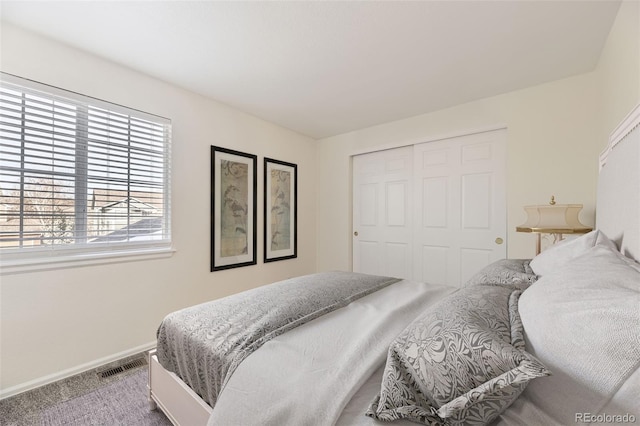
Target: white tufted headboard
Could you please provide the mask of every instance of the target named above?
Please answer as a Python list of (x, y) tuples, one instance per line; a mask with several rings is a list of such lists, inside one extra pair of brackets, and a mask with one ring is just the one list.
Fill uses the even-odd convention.
[(622, 253), (640, 262), (640, 103), (632, 111), (614, 131), (609, 138), (609, 144), (600, 156), (600, 173), (598, 181), (596, 216), (596, 227), (616, 242)]

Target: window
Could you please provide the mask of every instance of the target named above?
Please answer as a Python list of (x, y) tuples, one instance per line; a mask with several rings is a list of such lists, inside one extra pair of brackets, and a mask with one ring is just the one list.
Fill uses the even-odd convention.
[(120, 252), (131, 253), (167, 250), (170, 246), (170, 120), (2, 73), (0, 84), (0, 257), (4, 265), (13, 261), (38, 261), (92, 255), (108, 256)]

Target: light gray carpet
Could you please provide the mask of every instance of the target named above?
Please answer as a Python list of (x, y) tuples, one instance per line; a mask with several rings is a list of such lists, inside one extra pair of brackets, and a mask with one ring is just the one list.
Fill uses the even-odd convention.
[(160, 410), (150, 411), (147, 399), (147, 364), (106, 378), (99, 378), (96, 372), (121, 365), (134, 359), (139, 359), (144, 353), (127, 359), (114, 362), (98, 369), (85, 372), (0, 401), (0, 425), (5, 426), (81, 425), (128, 426), (171, 426), (170, 422)]
[(153, 411), (149, 410), (146, 385), (148, 371), (144, 369), (121, 380), (89, 393), (55, 405), (42, 412), (42, 426), (74, 426), (125, 425), (130, 426), (139, 425), (158, 426), (171, 425), (170, 421), (158, 410)]

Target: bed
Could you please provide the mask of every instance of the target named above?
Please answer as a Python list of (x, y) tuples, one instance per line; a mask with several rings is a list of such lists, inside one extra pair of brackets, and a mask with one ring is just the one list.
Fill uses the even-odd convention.
[(614, 131), (600, 159), (596, 231), (553, 246), (531, 260), (501, 260), (480, 271), (460, 289), (434, 284), (342, 272), (328, 272), (288, 280), (168, 314), (158, 329), (158, 348), (150, 353), (149, 398), (152, 408), (159, 407), (175, 425), (329, 425), (440, 424), (549, 425), (634, 422), (640, 420), (640, 267), (640, 105)]

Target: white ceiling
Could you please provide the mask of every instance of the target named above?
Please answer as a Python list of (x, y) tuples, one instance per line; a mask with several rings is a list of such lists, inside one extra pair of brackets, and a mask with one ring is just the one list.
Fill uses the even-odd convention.
[(420, 114), (593, 70), (620, 5), (619, 0), (603, 1), (376, 1), (221, 2), (207, 1), (70, 1), (21, 2), (1, 1), (0, 12), (4, 20), (212, 98), (249, 113), (317, 139)]

